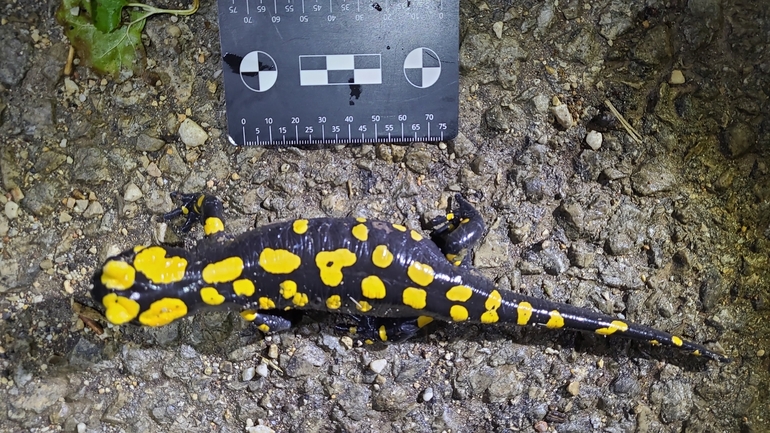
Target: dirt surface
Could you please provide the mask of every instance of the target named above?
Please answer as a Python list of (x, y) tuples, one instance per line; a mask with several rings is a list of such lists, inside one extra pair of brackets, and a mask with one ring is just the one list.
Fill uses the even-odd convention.
[[(206, 1), (196, 15), (178, 20), (159, 15), (145, 29), (148, 68), (145, 74), (114, 81), (77, 66), (71, 76), (62, 75), (69, 47), (53, 17), (57, 2), (5, 2), (0, 7), (0, 205), (0, 431), (141, 432), (517, 432), (769, 432), (770, 330), (768, 326), (770, 215), (770, 103), (770, 15), (761, 2), (679, 1), (529, 1), (461, 1), (461, 135), (454, 142), (299, 149), (233, 148), (226, 141), (215, 3)], [(548, 330), (439, 324), (427, 335), (402, 344), (363, 348), (331, 332), (336, 317), (316, 313), (294, 331), (265, 337), (231, 312), (202, 314), (159, 329), (107, 325), (88, 293), (90, 276), (108, 255), (163, 235), (156, 216), (172, 209), (170, 191), (210, 191), (225, 200), (228, 231), (241, 232), (256, 224), (307, 216), (366, 216), (420, 228), (423, 219), (445, 212), (448, 197), (461, 191), (484, 215), (489, 231), (474, 255), (474, 265), (505, 288), (612, 314), (682, 335), (733, 357), (733, 363), (723, 364), (616, 338)], [(639, 134), (637, 141), (605, 110), (608, 99)], [(182, 125), (208, 135), (204, 144), (179, 138)]]

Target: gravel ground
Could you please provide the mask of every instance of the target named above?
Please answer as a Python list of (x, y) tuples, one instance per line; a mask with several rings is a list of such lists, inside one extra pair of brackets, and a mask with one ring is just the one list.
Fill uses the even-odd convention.
[[(115, 81), (78, 66), (68, 78), (62, 74), (69, 47), (53, 17), (58, 2), (4, 2), (0, 7), (0, 206), (0, 430), (91, 432), (531, 432), (770, 432), (770, 355), (768, 246), (770, 242), (770, 103), (770, 15), (761, 2), (597, 0), (461, 1), (461, 135), (453, 142), (301, 149), (234, 148), (226, 143), (215, 2), (206, 1), (196, 15), (178, 20), (163, 15), (150, 20), (144, 33), (148, 65), (146, 75)], [(157, 329), (107, 326), (88, 294), (90, 275), (107, 255), (163, 235), (155, 216), (172, 209), (170, 191), (210, 191), (225, 199), (229, 230), (239, 232), (257, 224), (303, 216), (367, 216), (420, 228), (423, 219), (443, 212), (448, 197), (460, 191), (476, 204), (488, 223), (488, 233), (473, 257), (476, 268), (512, 290), (594, 309), (680, 334), (735, 357), (731, 364), (709, 362), (661, 348), (572, 332), (439, 324), (429, 334), (402, 344), (366, 348), (331, 333), (335, 317), (316, 313), (294, 331), (264, 337), (233, 313), (207, 313)], [(604, 100), (611, 101), (640, 135), (637, 141), (607, 115)]]

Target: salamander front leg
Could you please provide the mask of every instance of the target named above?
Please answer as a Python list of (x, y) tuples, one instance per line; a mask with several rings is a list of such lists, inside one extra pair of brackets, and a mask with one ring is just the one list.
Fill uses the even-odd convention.
[(258, 311), (249, 309), (245, 309), (240, 312), (241, 316), (246, 320), (255, 323), (258, 329), (264, 333), (284, 331), (296, 326), (301, 320), (303, 315), (301, 311), (293, 310), (289, 311), (269, 310)]
[(188, 232), (196, 222), (200, 222), (203, 226), (205, 235), (210, 236), (224, 231), (223, 214), (223, 208), (222, 203), (217, 197), (199, 193), (184, 194), (179, 192), (175, 192), (171, 193), (171, 199), (181, 203), (180, 207), (162, 216), (166, 220), (170, 220), (184, 214), (186, 219), (180, 230), (184, 233)]
[(367, 343), (371, 344), (375, 341), (392, 342), (400, 342), (408, 339), (415, 335), (424, 327), (433, 321), (432, 317), (422, 316), (414, 318), (386, 318), (357, 315), (347, 316), (355, 323), (342, 323), (335, 326), (336, 331), (343, 334), (347, 333), (351, 334)]
[(477, 245), (484, 233), (485, 229), (483, 219), (477, 210), (458, 193), (454, 199), (453, 207), (455, 211), (444, 216), (435, 218), (429, 222), (432, 230), (431, 238), (448, 260), (456, 266), (470, 266), (470, 251)]

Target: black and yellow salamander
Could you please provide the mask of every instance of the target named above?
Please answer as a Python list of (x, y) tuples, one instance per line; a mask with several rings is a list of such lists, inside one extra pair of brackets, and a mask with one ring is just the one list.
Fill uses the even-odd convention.
[(492, 324), (536, 325), (593, 332), (602, 335), (616, 335), (662, 345), (673, 346), (710, 359), (726, 362), (729, 358), (675, 335), (576, 307), (521, 295), (498, 287), (469, 266), (468, 252), (480, 239), (485, 229), (480, 214), (459, 195), (455, 198), (455, 211), (442, 218), (433, 219), (430, 239), (401, 225), (361, 218), (327, 218), (301, 219), (264, 226), (233, 237), (224, 233), (222, 202), (215, 197), (203, 194), (173, 194), (183, 205), (165, 217), (187, 216), (182, 231), (187, 231), (196, 223), (202, 223), (205, 236), (194, 250), (161, 246), (139, 246), (108, 259), (94, 275), (92, 297), (106, 308), (105, 316), (111, 323), (119, 325), (134, 321), (147, 326), (162, 326), (204, 307), (235, 307), (246, 320), (254, 321), (262, 331), (278, 331), (292, 326), (287, 314), (297, 309), (312, 309), (346, 314), (354, 320), (357, 335), (367, 339), (398, 341), (408, 338), (435, 319), (447, 321)]

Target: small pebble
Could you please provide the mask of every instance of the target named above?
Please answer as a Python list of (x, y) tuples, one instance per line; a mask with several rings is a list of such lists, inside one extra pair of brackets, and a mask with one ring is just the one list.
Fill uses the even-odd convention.
[(66, 223), (71, 221), (72, 220), (72, 216), (66, 212), (61, 212), (59, 216), (59, 223)]
[(268, 376), (269, 374), (269, 370), (267, 365), (263, 363), (260, 363), (256, 368), (256, 372), (259, 376), (264, 378)]
[(498, 21), (493, 24), (493, 30), (497, 38), (500, 39), (502, 38), (503, 28), (503, 23), (502, 21)]
[(129, 183), (126, 187), (123, 198), (127, 202), (134, 202), (141, 198), (143, 194), (139, 187), (133, 183)]
[(374, 372), (374, 373), (379, 374), (383, 371), (387, 364), (387, 360), (383, 359), (377, 359), (379, 360), (374, 360), (369, 363), (369, 369)]
[(566, 129), (570, 128), (573, 124), (573, 118), (566, 104), (562, 104), (551, 107), (551, 111), (557, 121), (562, 127)]
[(685, 82), (685, 78), (681, 70), (673, 70), (670, 77), (669, 82), (671, 84), (677, 85), (686, 83)]
[(276, 359), (278, 358), (279, 350), (277, 344), (273, 344), (269, 346), (268, 353), (268, 357), (272, 359)]
[(189, 147), (197, 147), (203, 145), (208, 138), (208, 133), (200, 126), (189, 118), (186, 118), (181, 124), (179, 128), (179, 135), (182, 142)]
[(10, 201), (8, 201), (5, 205), (5, 214), (8, 219), (16, 219), (18, 216), (19, 205), (17, 203)]
[(340, 338), (340, 342), (346, 349), (350, 350), (353, 347), (354, 343), (353, 339), (351, 337), (347, 336), (343, 336)]
[(595, 131), (589, 131), (585, 139), (586, 144), (593, 150), (596, 151), (600, 149), (602, 144), (603, 138), (602, 133)]
[(761, 357), (765, 355), (765, 350), (763, 349), (761, 349), (756, 352), (756, 353), (758, 357)]
[(78, 423), (77, 426), (77, 432), (80, 433), (86, 433), (87, 429), (87, 427), (85, 423)]
[(575, 381), (574, 381), (570, 383), (569, 384), (567, 388), (568, 392), (573, 396), (577, 396), (578, 395), (580, 390), (580, 386), (579, 382)]
[(428, 387), (422, 392), (421, 396), (421, 400), (424, 402), (429, 402), (434, 396), (434, 391), (432, 387)]
[(246, 382), (251, 381), (254, 377), (256, 373), (256, 369), (253, 367), (248, 367), (243, 371), (242, 376), (242, 381)]

